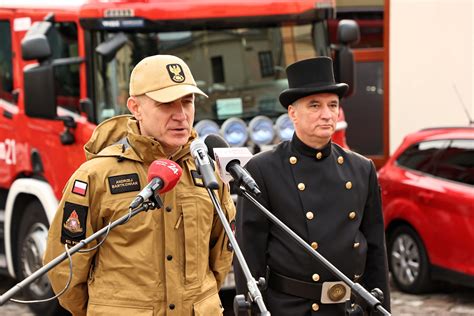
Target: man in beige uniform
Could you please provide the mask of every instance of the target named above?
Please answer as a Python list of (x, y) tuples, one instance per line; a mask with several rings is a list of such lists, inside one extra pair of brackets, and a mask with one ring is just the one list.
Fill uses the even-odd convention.
[[(161, 209), (140, 213), (128, 222), (113, 229), (99, 249), (86, 253), (76, 253), (73, 257), (73, 278), (68, 290), (59, 298), (61, 305), (76, 315), (222, 315), (222, 310), (218, 290), (230, 268), (232, 256), (224, 230), (205, 189), (194, 185), (192, 174), (196, 168), (189, 147), (196, 134), (192, 127), (194, 116), (194, 94), (205, 95), (197, 86), (187, 65), (178, 57), (166, 55), (158, 55), (144, 58), (132, 71), (130, 83), (130, 96), (127, 105), (133, 116), (121, 116), (110, 119), (99, 125), (85, 147), (87, 160), (70, 178), (49, 232), (45, 261), (48, 262), (64, 251), (64, 244), (71, 246), (127, 213), (132, 200), (147, 183), (147, 169), (155, 159), (170, 159), (179, 164), (184, 171), (175, 189), (161, 195), (164, 205)], [(48, 273), (54, 292), (59, 292), (65, 285), (69, 275), (69, 266), (67, 260)], [(235, 209), (227, 187), (221, 183), (217, 194), (229, 221), (234, 219)]]

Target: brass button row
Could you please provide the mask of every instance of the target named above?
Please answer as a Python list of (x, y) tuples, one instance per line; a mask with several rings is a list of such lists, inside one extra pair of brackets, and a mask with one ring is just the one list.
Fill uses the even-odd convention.
[[(289, 159), (290, 164), (296, 164), (298, 160), (295, 156), (291, 156)], [(338, 164), (341, 164), (341, 166), (344, 162), (344, 158), (341, 156), (340, 155), (337, 159)], [(319, 161), (322, 157), (324, 155), (320, 152), (318, 152), (315, 156)]]
[[(297, 186), (300, 191), (306, 190), (305, 189), (305, 184), (301, 182), (300, 184), (299, 182)], [(352, 189), (353, 185), (352, 186), (352, 182), (348, 181), (349, 182), (346, 182), (345, 186), (347, 190), (348, 190)]]

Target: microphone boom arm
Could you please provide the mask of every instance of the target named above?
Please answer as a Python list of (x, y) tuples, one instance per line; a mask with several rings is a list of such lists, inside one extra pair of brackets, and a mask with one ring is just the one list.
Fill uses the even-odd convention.
[(252, 302), (256, 302), (262, 316), (267, 316), (271, 315), (267, 309), (264, 303), (262, 295), (258, 287), (256, 280), (252, 276), (249, 268), (241, 251), (236, 239), (220, 205), (214, 193), (211, 189), (207, 188), (208, 193), (215, 208), (226, 233), (233, 248), (237, 259), (247, 280), (247, 286)]

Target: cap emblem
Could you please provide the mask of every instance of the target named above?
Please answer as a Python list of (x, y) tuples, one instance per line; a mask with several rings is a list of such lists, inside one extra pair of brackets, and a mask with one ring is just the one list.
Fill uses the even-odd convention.
[(168, 72), (172, 81), (178, 83), (182, 83), (185, 79), (185, 77), (182, 68), (179, 64), (168, 64), (167, 67)]

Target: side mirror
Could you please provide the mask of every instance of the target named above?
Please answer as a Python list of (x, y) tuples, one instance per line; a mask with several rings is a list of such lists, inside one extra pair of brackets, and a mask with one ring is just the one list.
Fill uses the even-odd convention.
[(26, 34), (21, 43), (22, 57), (25, 60), (33, 60), (37, 59), (40, 63), (48, 59), (52, 56), (51, 48), (47, 39), (46, 35), (51, 28), (53, 23), (46, 21), (41, 21), (39, 22), (35, 22)]
[(341, 20), (338, 25), (337, 34), (338, 42), (344, 45), (353, 45), (357, 44), (360, 40), (360, 32), (359, 27), (356, 21), (352, 20), (348, 20), (344, 19), (346, 20)]
[(54, 119), (57, 117), (56, 96), (54, 84), (54, 72), (52, 64), (45, 64), (41, 65), (37, 65), (24, 69), (24, 87), (25, 109), (25, 113), (27, 116), (47, 119)]
[(358, 43), (360, 39), (360, 32), (358, 24), (353, 20), (341, 20), (338, 25), (338, 46), (335, 50), (334, 69), (336, 81), (345, 83), (349, 85), (349, 89), (346, 96), (352, 95), (355, 89), (356, 82), (355, 77), (355, 66), (353, 53), (349, 45), (354, 45)]
[(118, 51), (127, 43), (128, 39), (126, 35), (124, 33), (120, 32), (115, 35), (111, 38), (97, 46), (95, 50), (99, 55), (103, 56), (106, 61), (106, 62), (110, 62), (115, 56)]

